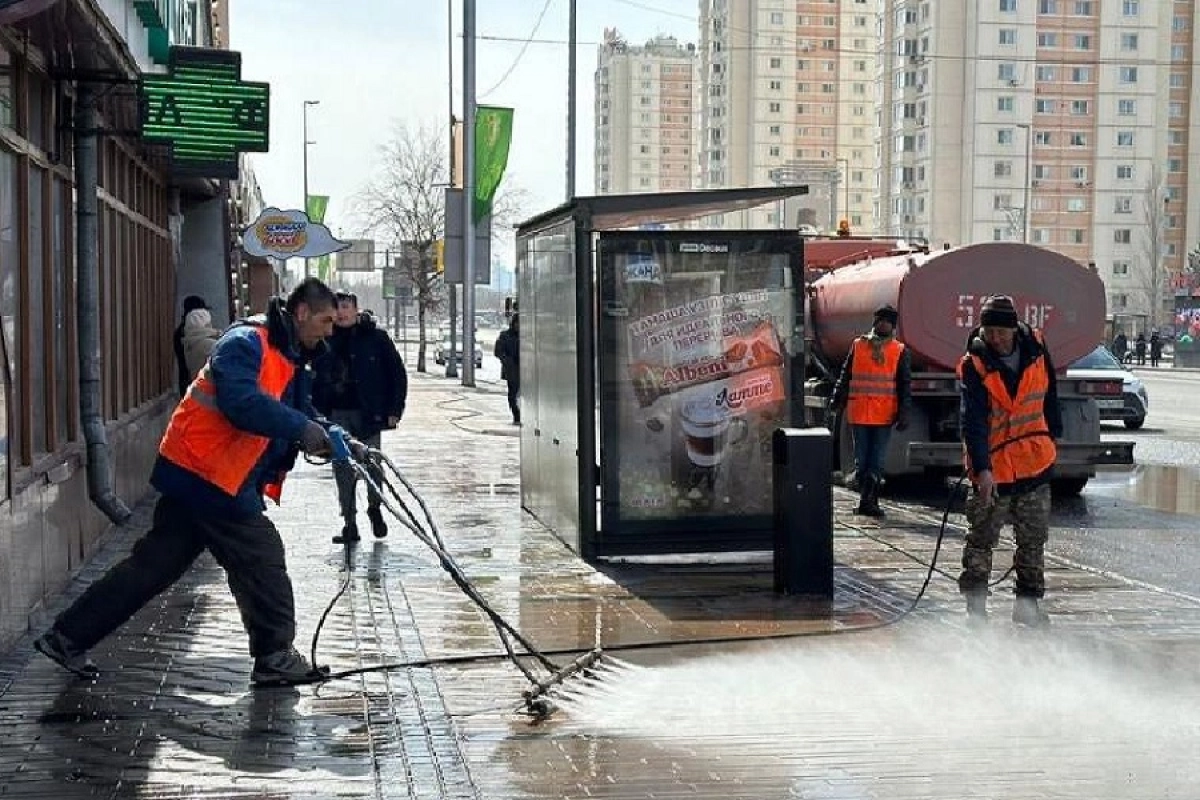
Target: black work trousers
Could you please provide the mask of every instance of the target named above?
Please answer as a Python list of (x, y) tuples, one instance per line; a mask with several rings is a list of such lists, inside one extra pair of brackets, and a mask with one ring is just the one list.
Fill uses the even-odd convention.
[(507, 391), (508, 403), (514, 422), (520, 422), (521, 418), (519, 402), (520, 388), (520, 377), (507, 379)]
[(206, 548), (223, 567), (249, 637), (249, 653), (256, 658), (291, 647), (295, 637), (294, 591), (286, 568), (283, 542), (273, 523), (263, 514), (232, 520), (208, 516), (165, 495), (157, 501), (151, 530), (135, 544), (130, 555), (87, 589), (83, 595), (55, 621), (54, 627), (80, 649), (90, 649), (139, 611), (147, 603), (182, 577)]

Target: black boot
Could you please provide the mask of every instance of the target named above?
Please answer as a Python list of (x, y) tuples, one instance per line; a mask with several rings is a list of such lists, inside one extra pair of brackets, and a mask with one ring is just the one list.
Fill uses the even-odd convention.
[(870, 515), (870, 494), (873, 489), (874, 481), (873, 477), (868, 474), (861, 474), (858, 478), (858, 491), (860, 498), (858, 505), (855, 510), (855, 513), (861, 515)]
[(1036, 597), (1018, 596), (1015, 601), (1012, 614), (1012, 619), (1015, 624), (1033, 628), (1041, 628), (1050, 625), (1050, 620), (1048, 614), (1040, 605)]
[(874, 518), (883, 518), (885, 515), (878, 503), (879, 480), (871, 475), (866, 481), (860, 503), (861, 513)]
[(88, 657), (85, 651), (77, 646), (64, 635), (52, 627), (48, 632), (34, 642), (34, 646), (37, 651), (49, 658), (65, 669), (82, 678), (93, 679), (99, 677), (100, 673), (97, 667)]
[(374, 537), (380, 540), (388, 535), (388, 527), (379, 506), (368, 508), (367, 515), (369, 519)]
[(361, 539), (355, 521), (350, 521), (345, 524), (340, 534), (332, 538), (333, 543), (350, 544), (358, 542)]

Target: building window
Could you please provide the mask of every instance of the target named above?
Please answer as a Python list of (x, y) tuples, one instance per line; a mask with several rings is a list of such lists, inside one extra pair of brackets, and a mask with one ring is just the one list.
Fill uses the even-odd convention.
[(1032, 231), (1032, 239), (1034, 243), (1043, 245), (1050, 244), (1051, 240), (1051, 233), (1049, 229), (1041, 228), (1037, 228)]
[(781, 126), (777, 125), (770, 125), (769, 128), (769, 134), (773, 136), (779, 136), (781, 132)]
[(1040, 146), (1051, 146), (1053, 142), (1053, 133), (1050, 131), (1037, 131), (1035, 134), (1035, 145)]
[(784, 21), (784, 16), (782, 12), (771, 12), (769, 18), (770, 24), (775, 25), (782, 25)]
[(1182, 159), (1176, 158), (1169, 158), (1167, 161), (1168, 172), (1175, 173), (1181, 173), (1183, 170), (1183, 163)]
[(1002, 145), (1012, 145), (1014, 138), (1014, 131), (1010, 128), (1002, 128), (997, 131), (997, 144)]
[(1055, 102), (1053, 99), (1041, 98), (1035, 99), (1035, 113), (1050, 114), (1055, 113)]
[(769, 59), (769, 69), (781, 69), (781, 59), (773, 57)]
[(1012, 208), (1012, 196), (1009, 194), (997, 194), (993, 196), (993, 210), (1000, 210)]
[(1075, 181), (1078, 183), (1086, 183), (1088, 176), (1087, 166), (1076, 165), (1070, 167), (1069, 170), (1070, 179)]
[(1133, 84), (1137, 83), (1138, 77), (1138, 72), (1137, 67), (1131, 66), (1122, 66), (1119, 70), (1119, 79), (1122, 84)]
[(1114, 213), (1119, 214), (1128, 214), (1132, 213), (1132, 198), (1128, 196), (1119, 196), (1114, 199)]
[(1017, 9), (1017, 0), (999, 0), (999, 11), (1005, 13), (1014, 13)]
[(1170, 101), (1168, 108), (1169, 117), (1174, 118), (1182, 118), (1184, 115), (1184, 103), (1176, 101)]
[(1077, 50), (1091, 50), (1091, 35), (1075, 35), (1074, 40), (1074, 48)]
[(1071, 197), (1066, 200), (1065, 208), (1068, 212), (1075, 213), (1082, 213), (1087, 211), (1087, 199), (1080, 197)]
[(1002, 112), (1014, 112), (1014, 98), (1010, 96), (1001, 96), (997, 98), (997, 111)]
[(1079, 132), (1073, 132), (1069, 134), (1069, 145), (1073, 147), (1087, 147), (1087, 137), (1085, 133)]
[(769, 113), (780, 113), (781, 109), (781, 104), (777, 102), (771, 102), (768, 106)]
[(1057, 14), (1058, 12), (1057, 0), (1038, 0), (1038, 14), (1047, 15)]
[(1085, 100), (1073, 100), (1071, 103), (1071, 113), (1074, 115), (1087, 115), (1089, 112), (1089, 101)]
[(1092, 0), (1076, 0), (1074, 8), (1075, 14), (1077, 16), (1094, 16), (1094, 9)]
[(1122, 33), (1120, 39), (1120, 49), (1125, 52), (1134, 52), (1138, 50), (1138, 34), (1134, 33)]
[(1116, 178), (1119, 180), (1132, 180), (1134, 176), (1134, 167), (1131, 165), (1118, 165), (1116, 168)]
[(1049, 32), (1040, 32), (1037, 36), (1037, 43), (1038, 47), (1049, 48), (1057, 47), (1058, 43), (1057, 33)]
[(1086, 232), (1082, 229), (1072, 229), (1068, 235), (1068, 240), (1069, 244), (1082, 245), (1086, 243)]
[(1132, 99), (1118, 99), (1118, 115), (1125, 116), (1136, 116), (1136, 101)]
[(1120, 260), (1112, 262), (1112, 274), (1115, 276), (1127, 276), (1130, 271), (1130, 264), (1128, 261)]
[(1116, 143), (1118, 147), (1134, 147), (1134, 131), (1118, 131), (1116, 135)]
[(998, 33), (998, 44), (1002, 46), (1012, 46), (1016, 44), (1016, 35), (1017, 33), (1015, 29), (1000, 29)]
[(1000, 178), (1011, 177), (1013, 168), (1012, 162), (1005, 160), (999, 160), (994, 162), (994, 176)]
[(1035, 164), (1032, 171), (1033, 179), (1038, 180), (1046, 180), (1052, 177), (1053, 171), (1052, 166), (1043, 164)]
[(1179, 89), (1186, 88), (1186, 75), (1181, 73), (1171, 73), (1169, 77), (1169, 84), (1171, 89)]
[(1044, 65), (1038, 65), (1035, 72), (1036, 78), (1039, 81), (1051, 82), (1056, 80), (1056, 72), (1054, 66)]
[(1005, 62), (998, 65), (998, 79), (1007, 82), (1011, 82), (1016, 80), (1016, 72), (1014, 64)]
[(1090, 67), (1074, 67), (1071, 71), (1071, 82), (1076, 83), (1084, 83), (1091, 82), (1092, 78), (1092, 72)]
[(1119, 244), (1130, 244), (1132, 240), (1132, 234), (1130, 229), (1114, 229), (1114, 243)]
[(1122, 5), (1122, 15), (1128, 17), (1137, 17), (1139, 14), (1139, 0), (1123, 0)]

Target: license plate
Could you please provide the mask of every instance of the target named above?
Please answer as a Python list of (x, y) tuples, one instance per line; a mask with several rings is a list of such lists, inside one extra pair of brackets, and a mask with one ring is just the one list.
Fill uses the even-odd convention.
[(1124, 407), (1124, 399), (1100, 399), (1096, 401), (1099, 408), (1104, 409), (1120, 409)]

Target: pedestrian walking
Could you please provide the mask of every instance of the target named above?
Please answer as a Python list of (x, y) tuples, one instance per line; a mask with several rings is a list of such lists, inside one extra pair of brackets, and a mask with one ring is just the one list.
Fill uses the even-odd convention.
[(322, 680), (326, 673), (313, 667), (294, 647), (296, 631), (293, 590), (280, 534), (265, 513), (264, 496), (279, 502), (283, 481), (301, 450), (312, 455), (330, 452), (330, 441), (309, 402), (308, 364), (322, 351), (334, 319), (334, 294), (321, 282), (312, 277), (300, 283), (284, 303), (273, 299), (266, 314), (234, 325), (220, 337), (209, 360), (174, 411), (161, 442), (150, 482), (160, 493), (150, 531), (134, 545), (131, 555), (90, 586), (34, 645), (38, 651), (79, 676), (98, 677), (99, 670), (86, 653), (187, 572), (197, 557), (207, 549), (224, 569), (241, 614), (254, 663), (251, 678), (255, 686), (302, 684)]
[[(337, 314), (327, 353), (316, 362), (313, 398), (315, 408), (367, 446), (377, 449), (381, 446), (381, 431), (397, 427), (405, 411), (408, 383), (405, 366), (390, 336), (378, 326), (371, 314), (359, 311), (357, 296), (349, 291), (337, 292)], [(356, 517), (358, 473), (350, 463), (334, 463), (334, 470), (340, 507), (344, 522), (342, 532), (333, 538), (334, 543), (353, 543), (360, 540)], [(386, 537), (388, 529), (381, 511), (381, 497), (368, 485), (368, 517), (375, 538)], [(378, 463), (370, 462), (365, 467), (378, 487), (384, 476)]]
[(1153, 331), (1149, 341), (1150, 362), (1152, 367), (1158, 367), (1162, 357), (1163, 343), (1162, 338), (1157, 330)]
[(878, 504), (878, 489), (883, 477), (887, 450), (893, 426), (902, 431), (907, 429), (912, 406), (910, 357), (906, 347), (897, 339), (895, 333), (899, 318), (897, 310), (889, 305), (875, 311), (871, 332), (855, 339), (833, 390), (831, 408), (839, 414), (844, 411), (854, 443), (855, 459), (855, 483), (861, 498), (855, 513), (882, 518), (883, 513)]
[(189, 374), (183, 343), (184, 330), (188, 314), (195, 310), (202, 309), (209, 310), (206, 301), (198, 295), (188, 295), (183, 302), (183, 312), (180, 323), (176, 328), (173, 334), (173, 350), (175, 355), (177, 368), (177, 383), (179, 395), (182, 398), (191, 382), (193, 375)]
[(988, 592), (994, 549), (1005, 521), (1012, 521), (1015, 543), (1016, 602), (1011, 616), (1015, 623), (1040, 627), (1050, 621), (1039, 602), (1045, 593), (1044, 550), (1047, 541), (1051, 501), (1050, 474), (1057, 456), (1055, 440), (1061, 437), (1063, 426), (1059, 405), (1054, 367), (1041, 332), (1020, 322), (1011, 297), (993, 295), (982, 306), (981, 325), (972, 332), (967, 349), (958, 366), (961, 394), (965, 468), (972, 487), (966, 508), (969, 527), (964, 546), (959, 586), (966, 599), (969, 618), (975, 624), (986, 621)]
[(193, 310), (186, 315), (182, 332), (182, 343), (189, 384), (194, 380), (207, 362), (222, 332), (212, 326), (211, 313), (208, 309), (201, 308)]
[(1129, 349), (1128, 340), (1125, 334), (1122, 332), (1117, 334), (1112, 343), (1112, 353), (1119, 363), (1125, 364)]
[(514, 313), (510, 320), (509, 327), (498, 335), (494, 348), (494, 355), (501, 361), (501, 377), (507, 384), (508, 403), (512, 416), (512, 424), (521, 425), (521, 417), (519, 404), (520, 380), (519, 313)]
[(1138, 334), (1135, 344), (1135, 351), (1138, 366), (1145, 366), (1147, 354), (1147, 341), (1144, 332)]

